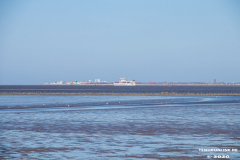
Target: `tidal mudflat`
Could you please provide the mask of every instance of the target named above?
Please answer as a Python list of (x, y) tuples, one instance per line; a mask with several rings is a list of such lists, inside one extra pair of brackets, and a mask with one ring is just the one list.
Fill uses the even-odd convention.
[[(239, 149), (240, 143), (240, 96), (145, 96), (123, 95), (32, 95), (1, 95), (0, 98), (0, 159), (110, 159), (210, 159), (206, 156), (213, 155), (228, 155), (230, 159), (240, 159)], [(233, 151), (201, 151), (198, 149), (236, 149)]]

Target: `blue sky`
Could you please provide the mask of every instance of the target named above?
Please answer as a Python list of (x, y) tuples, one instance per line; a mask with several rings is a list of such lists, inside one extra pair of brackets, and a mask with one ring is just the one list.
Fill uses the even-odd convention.
[(34, 1), (0, 0), (0, 85), (31, 84), (36, 84), (59, 81), (82, 81), (93, 80), (97, 78), (107, 81), (117, 81), (121, 76), (130, 77), (138, 82), (147, 82), (151, 81), (160, 82), (211, 82), (215, 79), (219, 82), (240, 82), (240, 2), (233, 0), (196, 0), (192, 1), (178, 0), (113, 0), (80, 0), (76, 1), (50, 0)]

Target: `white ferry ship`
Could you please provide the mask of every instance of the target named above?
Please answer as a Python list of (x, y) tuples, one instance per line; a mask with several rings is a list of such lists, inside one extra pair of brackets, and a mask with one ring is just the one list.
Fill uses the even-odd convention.
[(127, 81), (124, 77), (123, 75), (123, 78), (120, 78), (119, 82), (115, 82), (114, 85), (115, 86), (133, 86), (137, 85), (135, 84), (135, 80), (131, 81), (130, 82), (130, 78), (129, 76), (129, 81)]

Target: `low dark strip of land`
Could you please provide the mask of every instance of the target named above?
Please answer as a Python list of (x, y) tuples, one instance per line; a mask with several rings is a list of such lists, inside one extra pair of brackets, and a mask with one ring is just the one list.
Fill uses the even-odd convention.
[(38, 92), (1, 92), (0, 95), (206, 95), (223, 96), (239, 96), (240, 94), (240, 93), (177, 93), (173, 92), (169, 93), (170, 92), (153, 93), (95, 93), (91, 92), (79, 93), (73, 93), (61, 92), (53, 93), (55, 92), (50, 93)]

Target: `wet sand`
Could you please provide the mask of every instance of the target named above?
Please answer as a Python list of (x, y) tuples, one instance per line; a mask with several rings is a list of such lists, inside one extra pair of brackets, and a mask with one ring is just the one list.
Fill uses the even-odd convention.
[[(239, 152), (200, 152), (199, 149), (220, 148), (239, 149), (240, 143), (239, 130), (240, 132), (240, 104), (235, 102), (240, 101), (237, 96), (225, 96), (224, 103), (220, 103), (224, 97), (219, 98), (212, 96), (204, 98), (192, 96), (194, 98), (184, 96), (180, 97), (170, 96), (133, 96), (147, 99), (141, 102), (128, 100), (123, 104), (117, 105), (112, 104), (116, 100), (111, 100), (109, 96), (99, 96), (109, 101), (108, 105), (87, 107), (65, 107), (60, 110), (49, 108), (41, 108), (35, 111), (28, 108), (23, 108), (18, 110), (12, 109), (0, 111), (0, 131), (0, 159), (107, 159), (182, 159), (186, 160), (195, 159), (209, 159), (206, 155), (229, 155), (231, 159), (235, 160), (240, 158)], [(72, 97), (81, 99), (87, 99), (83, 96), (72, 96)], [(159, 97), (161, 102), (149, 98)], [(95, 100), (97, 96), (89, 96)], [(27, 98), (31, 96), (22, 96), (22, 98)], [(38, 96), (39, 99), (45, 96)], [(162, 101), (165, 105), (160, 105)], [(184, 101), (184, 104), (179, 103)]]

